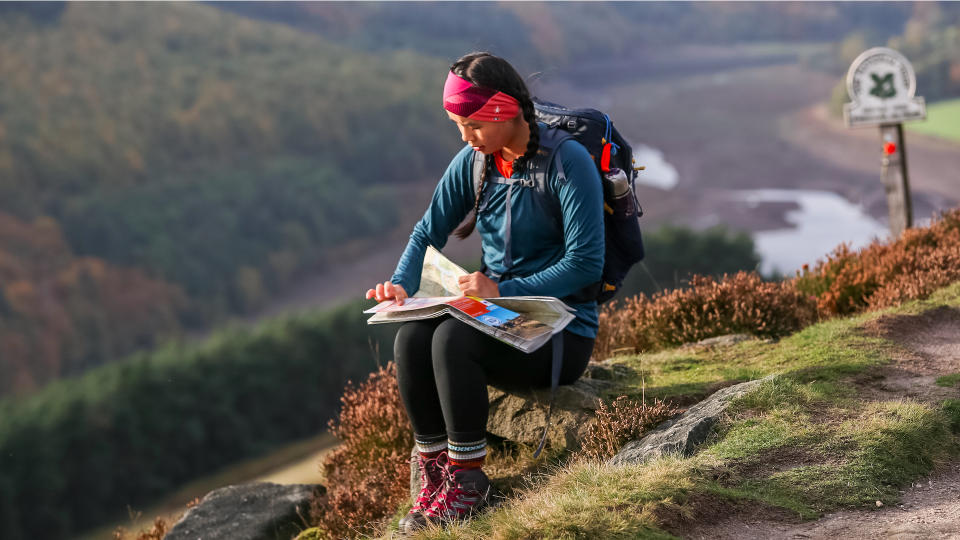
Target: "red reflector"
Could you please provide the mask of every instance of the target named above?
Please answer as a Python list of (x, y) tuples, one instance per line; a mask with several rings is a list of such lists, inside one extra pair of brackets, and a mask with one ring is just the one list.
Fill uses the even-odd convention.
[(885, 155), (891, 155), (895, 153), (897, 149), (896, 144), (892, 142), (886, 142), (883, 147), (883, 151)]

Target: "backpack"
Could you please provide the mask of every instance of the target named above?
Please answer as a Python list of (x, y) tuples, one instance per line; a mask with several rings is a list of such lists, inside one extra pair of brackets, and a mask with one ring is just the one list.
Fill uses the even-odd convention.
[[(508, 179), (495, 175), (488, 182), (509, 184), (507, 196), (507, 211), (504, 236), (505, 246), (504, 265), (509, 269), (513, 263), (510, 254), (510, 196), (513, 185), (520, 184), (546, 196), (550, 207), (556, 209), (559, 218), (559, 206), (547, 187), (548, 170), (552, 162), (559, 176), (563, 179), (564, 173), (557, 149), (561, 143), (571, 138), (583, 145), (594, 159), (603, 184), (604, 197), (605, 261), (600, 282), (591, 285), (563, 300), (578, 303), (593, 301), (602, 303), (612, 299), (621, 286), (630, 268), (645, 257), (638, 219), (643, 213), (635, 195), (634, 184), (637, 170), (634, 166), (631, 147), (621, 136), (607, 115), (594, 109), (569, 109), (560, 105), (534, 99), (537, 120), (546, 124), (548, 129), (541, 131), (540, 150), (529, 164), (529, 179)], [(475, 153), (473, 165), (474, 190), (478, 188), (485, 161), (483, 154)], [(614, 185), (609, 179), (621, 170), (628, 187), (628, 192), (617, 198)], [(495, 276), (502, 279), (506, 276)]]

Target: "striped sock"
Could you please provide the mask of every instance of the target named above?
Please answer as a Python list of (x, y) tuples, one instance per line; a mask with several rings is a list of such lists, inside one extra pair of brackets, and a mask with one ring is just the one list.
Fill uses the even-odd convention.
[(445, 433), (433, 435), (423, 435), (415, 434), (415, 441), (416, 447), (419, 453), (423, 458), (428, 459), (436, 458), (441, 453), (447, 449), (447, 437)]
[(482, 467), (487, 451), (487, 443), (485, 439), (471, 442), (460, 442), (448, 441), (448, 454), (449, 462), (452, 467), (469, 469)]

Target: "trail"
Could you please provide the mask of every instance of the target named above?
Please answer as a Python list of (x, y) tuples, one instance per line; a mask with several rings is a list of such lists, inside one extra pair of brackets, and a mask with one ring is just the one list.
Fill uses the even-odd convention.
[[(737, 512), (717, 522), (701, 524), (692, 528), (683, 537), (693, 539), (739, 539), (750, 538), (775, 539), (836, 538), (862, 540), (882, 538), (901, 539), (960, 539), (960, 461), (941, 465), (933, 474), (904, 489), (900, 503), (895, 506), (875, 508), (871, 510), (848, 510), (829, 514), (814, 522), (798, 523), (782, 515), (756, 508)], [(892, 364), (860, 383), (861, 390), (868, 398), (877, 400), (912, 399), (933, 404), (949, 398), (960, 399), (960, 387), (947, 388), (936, 386), (936, 377), (960, 372), (960, 309), (942, 307), (916, 315), (883, 316), (865, 325), (863, 329), (866, 333), (891, 340), (901, 347), (901, 352)]]

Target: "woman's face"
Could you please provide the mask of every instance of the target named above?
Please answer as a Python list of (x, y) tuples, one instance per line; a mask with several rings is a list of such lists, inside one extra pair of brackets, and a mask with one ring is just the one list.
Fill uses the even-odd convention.
[[(518, 136), (523, 134), (518, 132), (518, 118), (522, 123), (522, 117), (518, 116), (508, 121), (500, 122), (479, 121), (460, 116), (447, 111), (448, 116), (458, 127), (463, 141), (470, 144), (474, 150), (486, 155), (495, 153), (506, 147), (517, 146)], [(528, 130), (524, 122), (524, 130)]]

